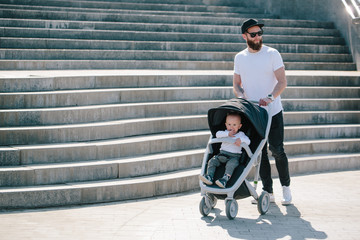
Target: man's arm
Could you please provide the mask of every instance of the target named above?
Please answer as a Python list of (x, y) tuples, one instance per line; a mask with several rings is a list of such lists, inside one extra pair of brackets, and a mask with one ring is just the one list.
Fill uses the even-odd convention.
[(285, 89), (287, 86), (287, 81), (285, 73), (285, 69), (286, 68), (282, 67), (278, 69), (277, 69), (274, 73), (278, 82), (275, 86), (275, 87), (271, 94), (275, 97), (274, 98), (278, 97)]
[[(273, 90), (270, 94), (272, 94), (274, 98), (278, 97), (285, 89), (287, 85), (287, 81), (285, 73), (285, 69), (286, 68), (282, 67), (278, 69), (274, 72), (274, 73), (277, 80), (278, 81)], [(259, 105), (262, 106), (266, 106), (270, 103), (272, 102), (269, 98), (265, 97), (261, 99), (260, 98)]]
[(245, 93), (243, 87), (242, 89), (242, 84), (240, 75), (239, 75), (235, 73), (234, 72), (233, 79), (233, 91), (236, 97), (240, 98), (244, 98), (246, 99), (247, 97)]

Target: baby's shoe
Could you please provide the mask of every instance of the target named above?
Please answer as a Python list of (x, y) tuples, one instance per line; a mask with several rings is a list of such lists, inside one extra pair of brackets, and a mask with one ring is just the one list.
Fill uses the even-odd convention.
[(213, 184), (213, 180), (211, 176), (209, 175), (204, 175), (206, 176), (200, 175), (199, 174), (199, 179), (203, 182), (208, 185), (212, 185)]
[(219, 187), (224, 188), (225, 188), (228, 181), (230, 177), (229, 176), (225, 174), (224, 176), (216, 181), (216, 183)]

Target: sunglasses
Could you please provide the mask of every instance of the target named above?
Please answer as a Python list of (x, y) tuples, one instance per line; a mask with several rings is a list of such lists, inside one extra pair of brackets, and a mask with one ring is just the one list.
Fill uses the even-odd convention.
[(262, 30), (258, 32), (251, 32), (253, 33), (247, 32), (251, 37), (251, 38), (255, 38), (257, 34), (259, 37), (263, 35), (263, 31)]

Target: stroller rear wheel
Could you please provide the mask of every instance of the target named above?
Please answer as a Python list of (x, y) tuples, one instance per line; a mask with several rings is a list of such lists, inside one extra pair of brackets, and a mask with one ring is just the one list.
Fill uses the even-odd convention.
[(258, 200), (258, 210), (261, 215), (263, 215), (268, 211), (270, 203), (270, 195), (267, 193), (269, 192), (263, 191), (260, 196)]
[(235, 218), (238, 212), (238, 204), (236, 200), (234, 199), (230, 200), (227, 200), (226, 203), (226, 214), (228, 218), (229, 219), (231, 220)]
[(209, 214), (212, 208), (212, 207), (210, 204), (209, 206), (205, 203), (210, 201), (206, 201), (207, 196), (204, 196), (201, 200), (199, 206), (200, 213), (205, 217), (206, 216)]

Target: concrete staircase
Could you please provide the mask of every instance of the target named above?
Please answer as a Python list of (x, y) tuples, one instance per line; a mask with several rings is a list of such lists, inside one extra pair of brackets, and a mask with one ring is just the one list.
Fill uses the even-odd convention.
[(277, 48), (282, 53), (287, 69), (288, 87), (282, 96), (284, 105), (286, 145), (292, 175), (322, 171), (360, 168), (360, 74), (355, 69), (349, 50), (332, 23), (279, 19), (262, 13), (261, 9), (251, 8), (234, 0), (186, 1), (182, 0), (102, 1), (16, 0), (2, 0), (0, 6), (0, 131), (0, 208), (28, 208), (105, 202), (148, 197), (198, 189), (198, 177), (204, 149), (209, 137), (206, 112), (233, 97), (232, 88), (232, 67), (234, 54), (246, 47), (239, 34), (241, 21), (249, 17), (262, 18), (266, 25), (264, 39), (267, 44)]
[(241, 39), (239, 27), (245, 18), (252, 17), (263, 19), (266, 25), (265, 35), (266, 43), (279, 49), (283, 56), (287, 69), (322, 70), (355, 70), (355, 66), (343, 39), (332, 23), (322, 22), (276, 19), (263, 13), (261, 9), (247, 7), (248, 1), (229, 0), (159, 1), (99, 1), (19, 0), (2, 0), (0, 14), (1, 59), (0, 69), (7, 70), (58, 69), (202, 69), (228, 70), (232, 68), (234, 54), (245, 47), (245, 43)]

